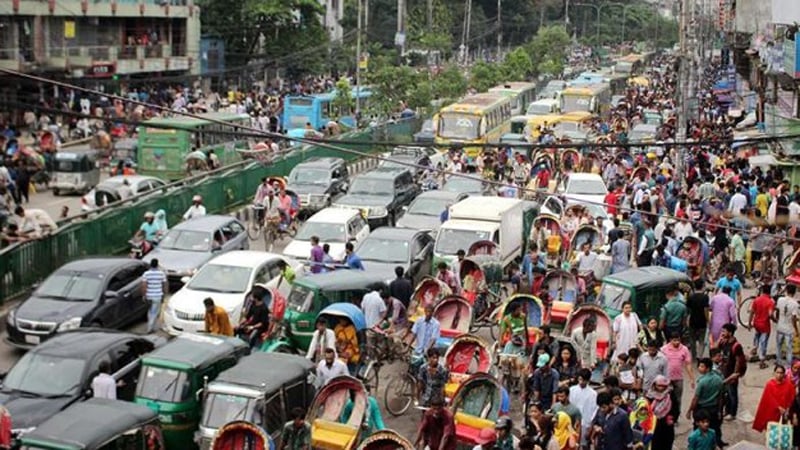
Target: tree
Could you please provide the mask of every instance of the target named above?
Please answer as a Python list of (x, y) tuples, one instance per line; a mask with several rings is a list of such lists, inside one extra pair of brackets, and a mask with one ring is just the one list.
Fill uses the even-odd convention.
[(461, 97), (467, 89), (467, 80), (459, 67), (455, 65), (448, 65), (435, 76), (432, 81), (432, 94), (434, 98), (443, 99), (455, 99)]
[(335, 84), (335, 91), (333, 100), (330, 102), (337, 119), (343, 116), (348, 115), (355, 110), (355, 99), (352, 94), (352, 88), (349, 79), (345, 77), (341, 77)]
[(523, 47), (519, 47), (508, 53), (505, 58), (502, 67), (503, 78), (507, 81), (519, 81), (527, 79), (534, 71), (533, 63), (530, 57)]
[(408, 99), (419, 79), (418, 75), (410, 68), (406, 66), (398, 66), (387, 64), (371, 64), (371, 67), (366, 76), (366, 82), (370, 85), (373, 92), (371, 100), (372, 112), (384, 116), (388, 115), (399, 108), (400, 102)]
[(497, 67), (482, 61), (478, 61), (472, 68), (470, 72), (470, 83), (473, 88), (479, 91), (485, 91), (492, 87), (497, 85), (501, 80), (501, 74)]
[(555, 25), (538, 29), (536, 36), (524, 46), (531, 59), (537, 74), (560, 75), (563, 70), (570, 44), (570, 39), (563, 25)]

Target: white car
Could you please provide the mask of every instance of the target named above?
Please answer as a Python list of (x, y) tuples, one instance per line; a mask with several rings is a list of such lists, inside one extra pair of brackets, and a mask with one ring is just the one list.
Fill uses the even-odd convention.
[(566, 181), (559, 186), (559, 193), (565, 197), (567, 206), (574, 204), (580, 204), (585, 205), (590, 203), (602, 205), (608, 192), (606, 185), (601, 176), (597, 174), (585, 173), (571, 173)]
[(213, 299), (216, 305), (224, 308), (227, 312), (232, 326), (239, 322), (246, 295), (255, 284), (262, 284), (276, 289), (287, 298), (292, 286), (280, 276), (278, 262), (283, 260), (294, 269), (297, 277), (304, 276), (304, 270), (301, 263), (281, 255), (257, 251), (232, 251), (216, 257), (203, 266), (185, 285), (168, 300), (163, 314), (164, 328), (167, 333), (174, 335), (203, 332), (205, 309), (203, 300), (209, 297)]
[(160, 190), (169, 183), (156, 177), (137, 175), (120, 175), (111, 177), (101, 182), (85, 195), (81, 197), (81, 207), (82, 211), (90, 211), (112, 202), (120, 200), (119, 189), (122, 187), (124, 180), (127, 180), (131, 191), (131, 195), (136, 196), (148, 192)]
[(310, 240), (312, 236), (317, 236), (320, 241), (320, 245), (329, 244), (330, 248), (329, 254), (334, 260), (341, 261), (344, 257), (346, 242), (353, 242), (354, 246), (366, 238), (370, 232), (369, 227), (360, 210), (340, 207), (328, 207), (318, 212), (312, 216), (301, 226), (293, 240), (285, 248), (282, 255), (301, 261), (307, 261), (310, 257), (311, 245)]

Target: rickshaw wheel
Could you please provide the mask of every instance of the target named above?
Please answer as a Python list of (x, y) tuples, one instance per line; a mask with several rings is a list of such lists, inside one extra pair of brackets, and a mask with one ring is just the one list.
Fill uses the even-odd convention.
[(755, 298), (754, 296), (751, 296), (742, 301), (742, 302), (737, 308), (737, 316), (739, 323), (742, 327), (749, 327), (749, 312), (752, 304)]
[(363, 370), (359, 374), (359, 378), (370, 390), (373, 394), (378, 392), (379, 384), (379, 373), (381, 365), (375, 361), (367, 362)]
[(414, 397), (416, 382), (409, 374), (404, 374), (397, 378), (393, 378), (389, 383), (384, 393), (384, 403), (387, 411), (392, 415), (396, 417), (403, 415), (412, 405)]

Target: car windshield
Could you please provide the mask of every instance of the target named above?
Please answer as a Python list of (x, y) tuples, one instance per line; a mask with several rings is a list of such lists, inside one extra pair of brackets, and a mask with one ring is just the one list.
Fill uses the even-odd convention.
[(40, 354), (34, 351), (25, 354), (7, 375), (3, 381), (3, 390), (14, 390), (44, 396), (63, 396), (77, 393), (83, 385), (86, 361), (79, 359)]
[(172, 369), (150, 366), (146, 366), (143, 370), (138, 383), (136, 396), (152, 400), (176, 403), (180, 402), (188, 398), (190, 394), (190, 385), (185, 372)]
[(294, 284), (287, 300), (288, 306), (293, 310), (300, 312), (307, 312), (311, 307), (314, 295), (314, 291), (298, 284)]
[(630, 291), (624, 287), (604, 282), (599, 293), (597, 303), (604, 307), (616, 310), (622, 310), (622, 304), (630, 299)]
[(436, 253), (446, 255), (455, 255), (458, 250), (467, 250), (473, 243), (484, 240), (491, 240), (490, 232), (485, 231), (446, 229), (440, 229), (439, 233), (436, 240)]
[(166, 234), (159, 244), (158, 248), (163, 249), (184, 251), (207, 252), (211, 250), (211, 234), (206, 232), (182, 230), (173, 229)]
[(409, 214), (432, 216), (439, 217), (451, 200), (436, 198), (417, 198), (410, 206), (407, 212)]
[(483, 188), (483, 182), (479, 180), (476, 180), (463, 177), (454, 177), (447, 180), (443, 186), (443, 190), (449, 192), (456, 192), (475, 193), (473, 194), (481, 193)]
[(430, 119), (428, 119), (423, 122), (422, 128), (421, 126), (421, 131), (426, 132), (433, 132), (434, 130), (433, 121)]
[(60, 300), (73, 301), (91, 301), (98, 298), (105, 282), (103, 274), (91, 273), (85, 272), (83, 273), (57, 272), (46, 279), (36, 291), (35, 295), (38, 297)]
[(250, 421), (256, 403), (255, 399), (241, 396), (218, 393), (210, 393), (205, 401), (202, 425), (207, 428), (216, 429), (230, 422), (238, 420)]
[(365, 178), (361, 177), (355, 179), (350, 187), (349, 194), (358, 195), (383, 196), (393, 196), (394, 192), (394, 180), (390, 176), (384, 179), (378, 178)]
[(525, 115), (545, 115), (551, 113), (551, 105), (547, 104), (540, 104), (532, 103), (528, 108)]
[(206, 264), (192, 279), (188, 284), (188, 288), (198, 291), (225, 293), (245, 293), (248, 289), (252, 269), (248, 267), (229, 266), (218, 264)]
[(326, 170), (303, 168), (297, 168), (292, 170), (289, 176), (289, 185), (296, 185), (309, 184), (318, 185), (326, 185), (330, 183), (330, 173)]
[(568, 181), (566, 193), (568, 194), (587, 195), (604, 195), (608, 193), (604, 183), (601, 179), (572, 179)]
[(368, 237), (359, 247), (356, 252), (362, 260), (389, 263), (403, 263), (408, 261), (409, 257), (409, 242), (400, 240), (373, 238)]
[(333, 242), (340, 243), (345, 242), (346, 238), (344, 224), (338, 223), (314, 222), (306, 222), (298, 231), (295, 239), (299, 241), (309, 241), (314, 236), (319, 237), (320, 242), (324, 242), (329, 243)]

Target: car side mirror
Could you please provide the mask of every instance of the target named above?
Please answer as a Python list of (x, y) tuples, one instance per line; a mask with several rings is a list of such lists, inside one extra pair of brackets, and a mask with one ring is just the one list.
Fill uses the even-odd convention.
[(346, 191), (350, 188), (349, 187), (348, 183), (342, 183), (340, 187), (341, 191), (344, 192), (348, 192)]
[(196, 390), (195, 397), (198, 402), (200, 402), (201, 401), (203, 396), (204, 390), (203, 388)]
[(93, 390), (90, 388), (88, 388), (84, 390), (83, 395), (86, 399), (89, 399), (93, 397)]
[(407, 207), (409, 206), (402, 206), (401, 208), (403, 212), (407, 212), (409, 208)]
[(180, 279), (181, 283), (186, 284), (190, 281), (191, 278), (188, 276), (184, 276)]
[(112, 299), (117, 297), (118, 295), (118, 291), (108, 290), (104, 292), (104, 299)]

